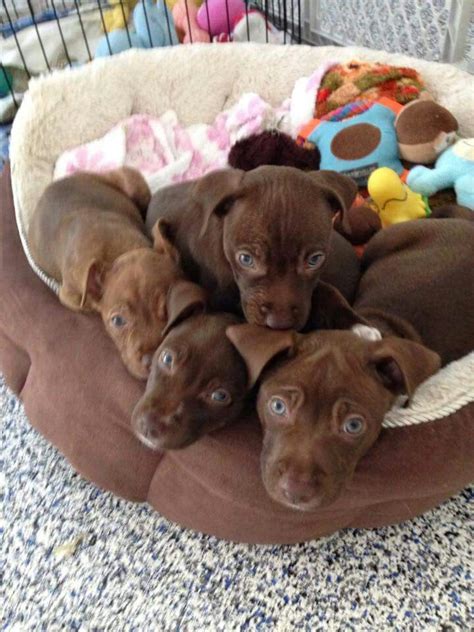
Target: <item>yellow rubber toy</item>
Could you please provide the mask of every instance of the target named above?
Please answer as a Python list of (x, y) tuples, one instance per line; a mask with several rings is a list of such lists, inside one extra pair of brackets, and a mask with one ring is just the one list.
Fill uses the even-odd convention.
[(431, 212), (426, 198), (420, 194), (414, 192), (403, 182), (395, 171), (386, 167), (381, 167), (372, 172), (368, 180), (367, 189), (373, 204), (371, 206), (378, 212), (383, 228), (393, 224), (403, 222), (428, 216)]

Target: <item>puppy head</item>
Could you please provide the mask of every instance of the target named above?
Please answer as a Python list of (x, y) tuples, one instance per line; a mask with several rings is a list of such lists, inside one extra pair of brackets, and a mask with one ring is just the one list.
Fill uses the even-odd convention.
[(207, 218), (204, 230), (211, 224), (221, 224), (224, 252), (239, 288), (243, 310), (247, 320), (251, 323), (277, 329), (301, 329), (305, 324), (309, 314), (313, 290), (317, 283), (329, 249), (333, 217), (339, 213), (346, 227), (345, 215), (355, 196), (357, 188), (351, 178), (332, 172), (305, 173), (290, 167), (264, 166), (247, 173), (231, 169), (212, 173), (198, 181), (193, 196), (203, 206)]
[(222, 313), (213, 315), (196, 315), (179, 324), (171, 330), (155, 353), (145, 393), (136, 405), (132, 417), (134, 431), (143, 443), (153, 449), (176, 449), (185, 447), (203, 435), (233, 422), (242, 415), (249, 390), (245, 363), (225, 335), (226, 327), (239, 321), (234, 316)]
[(153, 354), (161, 342), (166, 332), (166, 328), (196, 310), (202, 311), (205, 307), (206, 297), (203, 290), (198, 286), (185, 280), (176, 258), (150, 248), (141, 248), (129, 252), (118, 258), (108, 270), (100, 269), (94, 262), (89, 269), (87, 284), (87, 293), (93, 296), (108, 333), (115, 343), (127, 368), (131, 374), (140, 379), (144, 379), (148, 377)]
[[(270, 496), (280, 503), (293, 508), (310, 511), (334, 502), (350, 480), (359, 461), (374, 443), (380, 432), (384, 416), (399, 394), (411, 395), (418, 385), (438, 370), (441, 362), (438, 355), (416, 343), (398, 338), (388, 338), (377, 341), (367, 341), (349, 331), (322, 331), (306, 335), (299, 335), (293, 346), (288, 348), (287, 356), (264, 373), (259, 391), (257, 409), (264, 433), (261, 461), (263, 482)], [(253, 363), (255, 373), (262, 370), (262, 361), (256, 360), (256, 338), (261, 333), (235, 327), (234, 342), (248, 362)], [(267, 364), (273, 353), (269, 342), (263, 366)], [(281, 353), (281, 347), (276, 345), (276, 354)]]

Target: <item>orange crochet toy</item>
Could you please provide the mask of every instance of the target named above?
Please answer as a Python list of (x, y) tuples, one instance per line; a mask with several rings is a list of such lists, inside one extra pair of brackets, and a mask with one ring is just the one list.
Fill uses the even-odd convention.
[(332, 66), (322, 79), (316, 98), (314, 118), (320, 118), (334, 110), (353, 101), (362, 99), (375, 100), (385, 97), (403, 105), (418, 98), (431, 98), (425, 87), (420, 75), (412, 68), (390, 66), (386, 64), (353, 61)]

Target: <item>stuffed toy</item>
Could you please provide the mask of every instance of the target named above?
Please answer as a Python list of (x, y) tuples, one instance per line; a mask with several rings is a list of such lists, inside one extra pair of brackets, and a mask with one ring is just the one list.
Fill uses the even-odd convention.
[(125, 28), (125, 26), (128, 22), (131, 14), (138, 0), (109, 0), (110, 8), (103, 10), (103, 23), (105, 32), (109, 33), (117, 29)]
[(433, 169), (422, 166), (416, 166), (408, 174), (407, 183), (412, 189), (424, 195), (429, 196), (442, 189), (454, 187), (458, 204), (474, 210), (474, 138), (461, 139), (442, 153), (438, 158)]
[(96, 49), (94, 57), (97, 58), (110, 56), (132, 48), (146, 48), (140, 36), (130, 27), (127, 34), (127, 29), (118, 29), (101, 38)]
[(309, 149), (300, 146), (288, 135), (274, 130), (252, 135), (236, 142), (230, 150), (228, 160), (229, 166), (248, 171), (263, 165), (289, 166), (304, 170), (319, 170), (320, 156), (318, 149), (314, 147)]
[(399, 147), (400, 156), (406, 160), (418, 164), (431, 164), (450, 145), (455, 142), (458, 129), (458, 123), (454, 116), (445, 108), (429, 99), (423, 99), (410, 102), (399, 113), (395, 121), (395, 126)]
[(383, 167), (374, 171), (368, 179), (367, 188), (372, 202), (371, 206), (377, 210), (384, 228), (392, 224), (398, 223), (414, 219), (423, 218), (429, 216), (431, 212), (427, 199), (418, 193), (413, 192), (406, 184), (404, 184), (397, 173), (391, 169)]
[(211, 40), (209, 33), (198, 26), (197, 19), (198, 8), (193, 0), (178, 0), (173, 8), (172, 13), (175, 25), (178, 33), (182, 33), (180, 40), (184, 43), (195, 43), (200, 42), (209, 43)]
[(235, 19), (245, 13), (246, 5), (243, 0), (206, 0), (198, 10), (196, 18), (199, 28), (214, 36), (218, 36), (222, 33), (231, 34)]
[[(166, 0), (166, 4), (169, 10), (170, 8), (171, 12), (179, 0)], [(202, 3), (202, 0), (194, 0), (194, 2), (198, 8)]]
[(126, 29), (121, 28), (113, 31), (100, 40), (95, 53), (95, 57), (103, 57), (119, 53), (132, 47), (141, 48), (148, 48), (165, 46), (179, 43), (171, 13), (168, 8), (165, 0), (158, 0), (155, 5), (152, 0), (140, 0), (133, 10), (133, 27)]
[(320, 169), (337, 171), (352, 177), (359, 186), (365, 186), (370, 173), (379, 167), (386, 166), (401, 174), (405, 171), (399, 158), (398, 145), (394, 124), (396, 114), (400, 108), (398, 104), (388, 99), (381, 99), (377, 102), (363, 101), (350, 104), (340, 108), (328, 118), (322, 120), (314, 119), (301, 130), (298, 138), (299, 144), (311, 143), (317, 146), (321, 154)]
[(416, 99), (429, 97), (423, 82), (416, 70), (405, 67), (396, 67), (385, 64), (369, 62), (350, 61), (343, 63), (332, 65), (322, 79), (316, 94), (314, 117), (320, 118), (341, 106), (360, 99), (366, 99), (377, 101), (382, 98), (388, 98), (402, 105)]
[(254, 9), (250, 9), (236, 18), (233, 24), (231, 38), (233, 42), (248, 42), (276, 44), (282, 44), (284, 41), (284, 34), (271, 24), (260, 11)]
[[(373, 200), (369, 198), (365, 198), (358, 194), (354, 203), (347, 212), (347, 218), (350, 228), (350, 232), (345, 230), (342, 225), (340, 217), (336, 216), (332, 227), (343, 236), (353, 245), (357, 255), (360, 256), (363, 254), (364, 246), (375, 233), (382, 229), (382, 224), (378, 209)], [(429, 202), (430, 213), (423, 215), (420, 212), (420, 218), (453, 218), (462, 219), (474, 222), (474, 214), (467, 208), (456, 204), (451, 201), (443, 202), (430, 197)], [(407, 220), (416, 218), (411, 216), (411, 213), (405, 214), (406, 208), (402, 210)]]

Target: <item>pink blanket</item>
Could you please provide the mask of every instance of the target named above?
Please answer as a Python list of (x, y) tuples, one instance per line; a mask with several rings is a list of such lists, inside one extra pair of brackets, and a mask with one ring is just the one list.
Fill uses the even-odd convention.
[(296, 82), (292, 96), (277, 107), (272, 106), (255, 93), (244, 94), (233, 107), (217, 115), (212, 124), (197, 124), (186, 127), (180, 124), (175, 111), (169, 110), (159, 117), (137, 114), (120, 122), (101, 138), (67, 151), (60, 156), (55, 167), (54, 178), (58, 179), (78, 171), (102, 172), (125, 165), (138, 169), (144, 176), (153, 192), (167, 185), (200, 177), (213, 170), (226, 167), (229, 151), (235, 142), (256, 133), (271, 129), (278, 129), (296, 138), (299, 128), (312, 118), (316, 94), (321, 80), (331, 63), (324, 63), (311, 76), (301, 78)]
[(235, 142), (252, 134), (271, 128), (284, 129), (288, 114), (288, 102), (275, 109), (255, 94), (245, 94), (233, 108), (219, 114), (211, 125), (199, 124), (185, 127), (180, 124), (174, 111), (168, 111), (158, 118), (140, 114), (134, 115), (119, 123), (101, 138), (63, 153), (56, 163), (54, 175), (55, 179), (83, 170), (100, 172), (126, 165), (138, 169), (144, 176), (153, 192), (166, 185), (199, 177), (213, 170), (227, 166), (227, 159), (230, 149)]

